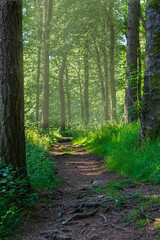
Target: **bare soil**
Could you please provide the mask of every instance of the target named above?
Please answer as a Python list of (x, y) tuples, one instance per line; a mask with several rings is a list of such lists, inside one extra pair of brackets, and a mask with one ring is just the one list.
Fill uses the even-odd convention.
[[(62, 138), (57, 145), (53, 147), (52, 153), (54, 154), (58, 173), (63, 178), (63, 184), (58, 190), (42, 193), (43, 197), (47, 196), (48, 200), (40, 203), (34, 211), (30, 213), (30, 217), (27, 222), (23, 221), (19, 227), (20, 234), (9, 240), (49, 240), (53, 239), (62, 240), (94, 240), (98, 239), (109, 240), (134, 240), (138, 239), (143, 240), (156, 240), (160, 239), (160, 232), (156, 224), (160, 223), (160, 205), (158, 200), (160, 196), (160, 187), (142, 183), (134, 183), (128, 178), (124, 178), (119, 176), (115, 173), (107, 170), (102, 160), (94, 155), (87, 152), (82, 145), (73, 146), (71, 142), (67, 142), (67, 138)], [(147, 208), (142, 202), (151, 200), (154, 199), (151, 204), (147, 203)], [(139, 220), (139, 225), (135, 223)], [(133, 214), (137, 211), (137, 214)]]

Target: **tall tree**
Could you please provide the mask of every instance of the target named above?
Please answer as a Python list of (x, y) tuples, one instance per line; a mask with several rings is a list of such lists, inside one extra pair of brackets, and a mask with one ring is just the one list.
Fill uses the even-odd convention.
[(48, 128), (49, 122), (49, 51), (50, 41), (49, 43), (50, 37), (50, 25), (52, 14), (52, 1), (54, 0), (44, 0), (43, 5), (43, 12), (44, 36), (44, 61), (43, 76), (43, 80), (42, 99), (42, 109), (41, 124), (41, 128), (46, 129)]
[(106, 109), (106, 103), (105, 94), (104, 79), (101, 66), (100, 55), (99, 51), (97, 46), (95, 46), (96, 58), (97, 62), (97, 66), (99, 78), (100, 88), (101, 88), (102, 102), (102, 108), (103, 112), (104, 120), (106, 120), (106, 114), (107, 116)]
[(149, 137), (151, 138), (159, 134), (160, 126), (160, 4), (156, 1), (151, 0), (146, 6), (146, 59), (145, 66), (144, 89), (144, 94), (143, 99), (142, 112), (140, 120), (141, 126), (141, 138), (145, 138)]
[(37, 34), (36, 38), (38, 51), (37, 52), (37, 70), (36, 87), (36, 122), (40, 121), (39, 120), (39, 103), (40, 91), (39, 87), (40, 83), (40, 78), (41, 62), (41, 56), (42, 34), (43, 33), (42, 26), (43, 20), (42, 15), (43, 13), (41, 9), (41, 1), (37, 0), (34, 1), (34, 6), (36, 10), (36, 15), (35, 13), (38, 25), (37, 23)]
[(39, 89), (40, 75), (40, 70), (41, 56), (41, 46), (39, 46), (38, 48), (38, 52), (37, 67), (37, 72), (36, 87), (36, 122), (38, 122), (39, 118)]
[(140, 0), (129, 0), (128, 7), (128, 13), (127, 34), (127, 50), (126, 61), (127, 63), (125, 91), (125, 123), (135, 121), (137, 118), (136, 110), (134, 105), (137, 100), (137, 55), (139, 44), (139, 26), (140, 6)]
[(84, 84), (84, 114), (85, 124), (88, 124), (89, 122), (89, 58), (88, 54), (89, 50), (89, 43), (88, 39), (85, 40), (84, 55), (84, 81), (85, 79)]
[(68, 69), (67, 65), (65, 70), (66, 70), (65, 74), (66, 72), (66, 90), (67, 104), (67, 118), (68, 116), (67, 123), (69, 128), (71, 121), (71, 101), (70, 94), (69, 79)]
[(61, 68), (60, 66), (59, 75), (59, 88), (60, 104), (60, 127), (61, 131), (65, 131), (65, 101), (64, 86), (63, 80), (64, 78), (64, 73), (66, 61), (66, 57), (65, 55), (62, 59)]
[(105, 93), (105, 121), (109, 120), (110, 119), (109, 114), (109, 84), (108, 77), (109, 79), (108, 68), (107, 49), (106, 50), (105, 41), (102, 46), (103, 57), (104, 65), (104, 77)]
[(110, 80), (110, 85), (111, 103), (111, 118), (115, 120), (116, 120), (116, 96), (115, 79), (115, 66), (114, 62), (115, 52), (115, 31), (114, 20), (113, 22), (114, 16), (113, 12), (114, 8), (114, 5), (112, 1), (110, 1), (109, 8), (109, 22), (110, 40), (109, 56), (110, 62), (109, 68)]
[(17, 175), (23, 178), (27, 178), (25, 147), (24, 122), (24, 90), (23, 83), (24, 85), (23, 76), (23, 55), (22, 32), (22, 0), (0, 0), (0, 47), (1, 51), (0, 58), (0, 156), (3, 162), (8, 165), (11, 164), (18, 170)]

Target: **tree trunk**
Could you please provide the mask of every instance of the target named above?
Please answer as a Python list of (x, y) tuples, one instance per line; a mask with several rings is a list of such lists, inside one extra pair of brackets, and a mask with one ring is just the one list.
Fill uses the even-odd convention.
[(89, 48), (88, 44), (88, 40), (85, 40), (84, 58), (84, 80), (85, 78), (84, 87), (84, 116), (85, 124), (87, 125), (89, 122), (89, 67), (88, 52), (88, 48)]
[(138, 39), (138, 68), (139, 72), (138, 70), (139, 77), (138, 75), (138, 100), (141, 101), (142, 100), (141, 93), (141, 89), (142, 75), (141, 59), (141, 52), (140, 43), (140, 39)]
[(1, 51), (0, 58), (0, 125), (0, 156), (3, 162), (8, 165), (11, 164), (18, 170), (16, 177), (26, 178), (27, 176), (25, 148), (24, 121), (24, 91), (23, 68), (23, 55), (22, 32), (22, 1), (18, 0), (1, 0), (0, 3), (0, 51)]
[(109, 67), (110, 81), (110, 85), (111, 103), (111, 119), (117, 120), (116, 119), (116, 97), (115, 80), (115, 68), (114, 61), (115, 43), (115, 32), (113, 20), (113, 4), (111, 1), (109, 6), (110, 20), (109, 24), (110, 38), (110, 44), (109, 55), (110, 63)]
[(66, 57), (63, 57), (60, 70), (59, 73), (59, 87), (60, 103), (60, 127), (61, 131), (65, 131), (65, 98), (64, 89), (63, 82), (64, 74), (66, 59)]
[(81, 115), (82, 120), (84, 123), (84, 103), (83, 98), (84, 100), (83, 96), (82, 85), (80, 75), (80, 71), (78, 71), (78, 78), (80, 90), (80, 101)]
[(147, 3), (146, 8), (146, 58), (145, 67), (144, 88), (144, 92), (142, 110), (141, 119), (140, 117), (141, 128), (140, 135), (141, 133), (141, 138), (145, 138), (149, 137), (151, 138), (156, 136), (159, 134), (160, 126), (160, 43), (160, 5), (155, 3)]
[(68, 124), (68, 127), (70, 127), (71, 119), (71, 106), (70, 95), (69, 80), (68, 73), (68, 69), (66, 65), (66, 89), (67, 103), (67, 108), (68, 122), (67, 120)]
[(104, 63), (104, 74), (105, 82), (104, 80), (105, 86), (105, 109), (106, 107), (105, 112), (105, 119), (106, 121), (110, 119), (109, 114), (109, 89), (108, 76), (109, 78), (108, 73), (108, 63), (106, 50), (105, 46), (102, 46), (103, 55)]
[(43, 16), (44, 26), (44, 61), (43, 76), (43, 80), (42, 99), (42, 109), (41, 124), (41, 128), (43, 129), (47, 129), (49, 124), (49, 49), (50, 31), (50, 23), (52, 15), (52, 0), (44, 0), (44, 12)]
[(38, 24), (37, 31), (37, 40), (36, 38), (38, 51), (37, 62), (37, 70), (36, 87), (36, 121), (38, 124), (39, 118), (39, 96), (40, 98), (39, 89), (40, 76), (41, 62), (41, 52), (42, 40), (43, 28), (42, 30), (43, 18), (43, 11), (41, 7), (41, 1), (37, 0), (33, 1), (33, 5), (36, 10), (36, 15), (35, 17)]
[(102, 71), (101, 66), (101, 64), (99, 52), (97, 46), (95, 46), (96, 55), (97, 65), (99, 78), (101, 91), (102, 99), (102, 111), (103, 109), (102, 113), (103, 111), (104, 120), (106, 120), (106, 114), (107, 116), (106, 110), (106, 106), (105, 95), (104, 80)]
[(130, 122), (137, 120), (137, 112), (135, 103), (137, 102), (137, 53), (138, 49), (139, 29), (139, 25), (140, 5), (140, 0), (129, 0), (128, 9), (128, 13), (127, 34), (127, 53), (126, 58), (127, 64), (125, 90), (125, 123)]
[(38, 124), (39, 116), (39, 88), (40, 74), (40, 62), (41, 58), (40, 60), (41, 47), (39, 47), (38, 50), (38, 54), (37, 69), (37, 75), (36, 90), (36, 121)]

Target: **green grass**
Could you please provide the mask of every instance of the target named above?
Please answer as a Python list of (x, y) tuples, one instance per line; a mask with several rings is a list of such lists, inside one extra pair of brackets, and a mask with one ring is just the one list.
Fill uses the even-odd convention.
[(150, 141), (143, 143), (141, 147), (137, 149), (138, 136), (140, 128), (139, 123), (134, 123), (125, 125), (123, 124), (115, 124), (109, 123), (104, 125), (93, 127), (86, 129), (81, 128), (73, 131), (74, 140), (74, 144), (83, 144), (92, 152), (96, 154), (101, 157), (103, 156), (107, 165), (108, 169), (117, 171), (119, 174), (131, 177), (136, 180), (143, 181), (147, 181), (152, 182), (157, 184), (160, 183), (160, 139)]

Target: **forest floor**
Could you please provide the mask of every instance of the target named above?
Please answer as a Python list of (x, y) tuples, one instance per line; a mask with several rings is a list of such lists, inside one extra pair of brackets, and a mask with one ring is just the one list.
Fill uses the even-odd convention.
[(53, 239), (62, 240), (94, 240), (98, 239), (109, 240), (134, 240), (138, 239), (143, 240), (156, 240), (160, 239), (160, 187), (151, 185), (146, 183), (136, 183), (128, 178), (120, 177), (115, 173), (107, 170), (103, 163), (103, 159), (100, 159), (93, 154), (89, 154), (85, 148), (81, 145), (73, 146), (71, 142), (67, 142), (65, 138), (59, 139), (59, 143), (54, 147), (52, 152), (55, 156), (55, 161), (57, 165), (58, 174), (63, 178), (63, 184), (57, 191), (48, 191), (42, 193), (42, 199), (34, 211), (30, 213), (30, 217), (27, 223), (22, 221), (19, 227), (21, 233), (9, 240), (49, 240)]

